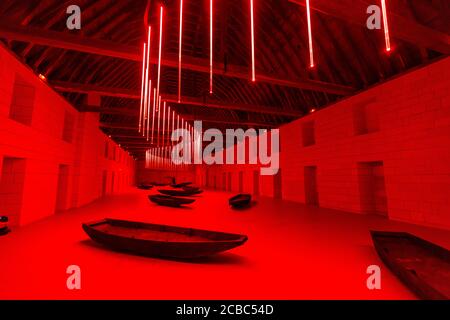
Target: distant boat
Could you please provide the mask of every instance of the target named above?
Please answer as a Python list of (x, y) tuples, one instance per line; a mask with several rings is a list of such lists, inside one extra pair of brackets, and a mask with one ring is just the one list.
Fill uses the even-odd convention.
[(371, 231), (372, 239), (376, 250), (381, 259), (398, 278), (410, 289), (417, 294), (420, 298), (428, 300), (446, 300), (450, 299), (450, 254), (449, 250), (427, 241), (407, 233), (395, 232), (387, 232)]
[(182, 183), (174, 184), (170, 185), (174, 188), (181, 188), (186, 187), (193, 184), (191, 183), (193, 182), (184, 182)]
[(251, 201), (251, 195), (249, 194), (239, 194), (229, 199), (229, 203), (232, 207), (237, 208), (244, 208), (250, 205)]
[(149, 195), (148, 197), (150, 201), (151, 201), (160, 205), (172, 207), (179, 207), (183, 205), (191, 204), (191, 203), (195, 202), (195, 199), (183, 198), (176, 197), (165, 195)]
[(153, 187), (154, 186), (157, 186), (162, 187), (160, 186), (165, 186), (169, 185), (168, 183), (158, 182), (152, 182)]
[(128, 252), (139, 255), (178, 259), (190, 259), (208, 256), (237, 247), (245, 243), (248, 238), (244, 235), (226, 233), (195, 229), (138, 222), (110, 219), (108, 218), (100, 221), (82, 224), (83, 229), (89, 236), (93, 240), (112, 249), (122, 251)]
[(0, 236), (3, 235), (5, 235), (10, 232), (10, 229), (9, 229), (7, 224), (9, 220), (8, 217), (4, 216), (0, 216)]
[(185, 186), (181, 188), (186, 191), (201, 191), (200, 193), (204, 192), (203, 191), (201, 188), (193, 186)]
[(136, 187), (139, 189), (144, 190), (148, 190), (154, 187), (152, 186), (154, 185), (146, 184), (141, 184)]
[(158, 192), (160, 192), (162, 194), (172, 196), (178, 196), (183, 197), (196, 195), (202, 193), (203, 191), (199, 189), (195, 190), (196, 189), (191, 190), (187, 189), (188, 190), (182, 190), (164, 189), (159, 189)]

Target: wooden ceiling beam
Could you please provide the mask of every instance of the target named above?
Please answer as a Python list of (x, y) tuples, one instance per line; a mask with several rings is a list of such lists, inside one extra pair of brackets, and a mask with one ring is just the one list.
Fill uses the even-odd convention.
[[(277, 107), (260, 106), (256, 105), (244, 104), (229, 103), (195, 97), (182, 96), (180, 104), (178, 101), (178, 97), (175, 95), (162, 95), (162, 99), (170, 103), (187, 105), (210, 108), (241, 111), (268, 114), (298, 118), (304, 115), (303, 112), (292, 110), (284, 110)], [(56, 90), (64, 92), (75, 92), (89, 94), (89, 93), (98, 94), (102, 96), (133, 99), (140, 99), (140, 94), (139, 90), (126, 89), (120, 88), (105, 87), (88, 84), (82, 84), (58, 81), (53, 81), (49, 83)]]
[[(192, 115), (180, 114), (185, 120), (190, 121), (200, 120), (207, 123), (214, 123), (229, 124), (245, 126), (254, 127), (269, 127), (271, 128), (277, 126), (277, 124), (260, 121), (237, 120), (229, 119), (222, 120), (214, 117), (203, 115)], [(82, 110), (89, 112), (98, 112), (103, 114), (112, 115), (119, 115), (133, 117), (137, 118), (139, 115), (139, 109), (124, 108), (120, 108), (116, 107), (112, 108), (103, 107), (95, 109), (91, 108), (88, 110)]]
[[(0, 22), (0, 37), (12, 40), (32, 43), (36, 45), (40, 45), (65, 49), (122, 59), (136, 61), (141, 61), (142, 57), (139, 48), (103, 40), (84, 38), (66, 33), (33, 28), (28, 26), (22, 26), (12, 25), (7, 22)], [(257, 82), (294, 88), (305, 90), (318, 91), (338, 95), (347, 95), (352, 93), (356, 90), (349, 86), (342, 85), (307, 79), (279, 79), (275, 76), (266, 74), (257, 73)], [(248, 68), (234, 65), (227, 65), (226, 69), (223, 63), (216, 62), (214, 68), (215, 75), (236, 78), (244, 80), (250, 80)], [(187, 56), (183, 56), (183, 60), (182, 69), (203, 73), (209, 73), (209, 60)], [(162, 65), (166, 67), (178, 68), (178, 60), (177, 56), (165, 54), (162, 60)], [(151, 61), (152, 64), (157, 64), (157, 58), (153, 57)]]
[[(441, 32), (422, 25), (410, 19), (404, 17), (392, 11), (388, 7), (388, 11), (391, 36), (422, 47), (428, 48), (444, 54), (450, 54), (450, 36)], [(368, 16), (366, 13), (367, 9), (372, 3), (367, 0), (341, 0), (337, 1), (323, 0), (315, 0), (311, 2), (311, 9), (340, 19), (346, 22), (365, 27)], [(302, 6), (306, 6), (306, 0), (288, 0), (291, 2)]]

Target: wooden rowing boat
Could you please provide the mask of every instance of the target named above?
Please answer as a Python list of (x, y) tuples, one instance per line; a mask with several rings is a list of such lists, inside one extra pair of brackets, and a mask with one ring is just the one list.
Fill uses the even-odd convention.
[(197, 195), (202, 193), (204, 191), (200, 190), (189, 190), (167, 189), (160, 189), (157, 191), (161, 193), (161, 194), (178, 197), (187, 197)]
[(107, 218), (99, 221), (82, 224), (82, 228), (89, 236), (93, 240), (112, 249), (140, 255), (149, 256), (178, 259), (189, 259), (203, 257), (211, 255), (237, 247), (243, 244), (247, 241), (247, 236), (242, 235), (188, 228), (129, 221), (112, 219)]
[(159, 187), (163, 186), (167, 186), (169, 185), (168, 183), (158, 182), (152, 182), (152, 185), (155, 186)]
[(399, 232), (387, 232), (371, 231), (372, 239), (376, 250), (381, 259), (389, 268), (393, 273), (397, 275), (402, 282), (422, 299), (435, 300), (450, 299), (450, 254), (449, 250), (410, 234)]
[(232, 207), (237, 208), (243, 208), (248, 207), (251, 203), (251, 195), (249, 194), (239, 194), (229, 199), (229, 203)]
[(5, 235), (10, 232), (10, 229), (9, 229), (7, 224), (9, 220), (8, 217), (4, 216), (0, 216), (0, 236), (3, 235)]
[(186, 187), (193, 184), (191, 183), (193, 182), (184, 182), (182, 183), (174, 184), (170, 185), (174, 188), (181, 188)]
[(186, 191), (201, 191), (200, 193), (204, 191), (201, 188), (193, 186), (185, 186), (181, 188)]
[(151, 201), (158, 204), (159, 205), (173, 207), (180, 207), (183, 205), (191, 204), (191, 203), (195, 202), (195, 199), (183, 198), (176, 197), (165, 195), (149, 195), (148, 197), (150, 201)]
[(152, 186), (154, 185), (143, 184), (141, 184), (136, 187), (139, 189), (144, 190), (148, 190), (154, 187)]

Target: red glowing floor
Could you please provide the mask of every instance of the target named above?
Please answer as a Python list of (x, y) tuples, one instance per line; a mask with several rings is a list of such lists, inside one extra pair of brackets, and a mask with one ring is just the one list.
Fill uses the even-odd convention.
[[(33, 299), (413, 299), (414, 295), (397, 280), (383, 265), (374, 251), (368, 231), (372, 229), (405, 230), (450, 248), (450, 232), (399, 223), (378, 218), (307, 207), (299, 204), (260, 198), (256, 206), (247, 211), (232, 211), (227, 205), (228, 193), (205, 192), (190, 209), (174, 209), (156, 206), (147, 200), (148, 191), (133, 191), (127, 194), (105, 198), (85, 207), (59, 214), (17, 230), (5, 237), (0, 237), (0, 299), (18, 298)], [(194, 263), (172, 261), (134, 256), (110, 251), (93, 243), (81, 229), (82, 222), (111, 217), (248, 234), (250, 240), (243, 246), (215, 257)], [(366, 286), (366, 268), (372, 264), (379, 264), (382, 269), (382, 290), (369, 291)], [(72, 292), (66, 288), (66, 267), (72, 264), (81, 266), (82, 290)]]

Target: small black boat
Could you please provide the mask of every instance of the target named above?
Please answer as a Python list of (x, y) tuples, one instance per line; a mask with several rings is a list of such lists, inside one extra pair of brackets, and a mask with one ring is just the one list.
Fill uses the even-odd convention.
[(243, 235), (187, 228), (111, 219), (105, 219), (100, 221), (82, 224), (82, 228), (89, 236), (93, 240), (112, 249), (122, 251), (128, 252), (139, 255), (178, 259), (188, 259), (204, 257), (228, 250), (239, 246), (243, 244), (248, 240), (247, 236)]
[(4, 216), (0, 216), (0, 236), (5, 235), (10, 232), (10, 229), (9, 229), (7, 224), (9, 220), (8, 217)]
[(152, 186), (154, 185), (147, 184), (141, 184), (137, 186), (138, 189), (145, 190), (149, 190), (154, 187)]
[(182, 182), (184, 183), (172, 184), (171, 187), (176, 188), (181, 188), (186, 187), (192, 185), (192, 182)]
[(160, 189), (157, 191), (161, 193), (161, 194), (178, 197), (187, 197), (197, 195), (203, 192), (202, 190), (182, 190), (164, 189)]
[(399, 232), (387, 232), (371, 231), (372, 239), (376, 250), (381, 259), (400, 280), (420, 298), (428, 300), (446, 300), (450, 299), (450, 254), (449, 250), (410, 234)]
[(195, 190), (195, 192), (200, 191), (201, 194), (204, 191), (201, 188), (193, 186), (186, 186), (181, 188), (186, 191), (190, 191), (194, 192)]
[(152, 185), (155, 186), (159, 187), (163, 186), (167, 186), (169, 185), (168, 183), (158, 182), (152, 182)]
[(149, 195), (148, 197), (150, 201), (151, 201), (159, 205), (173, 207), (180, 207), (183, 205), (191, 204), (191, 203), (195, 202), (195, 199), (183, 198), (176, 197), (165, 195)]
[(245, 208), (251, 205), (251, 198), (252, 198), (250, 194), (239, 194), (229, 199), (229, 203), (232, 207), (237, 208)]

